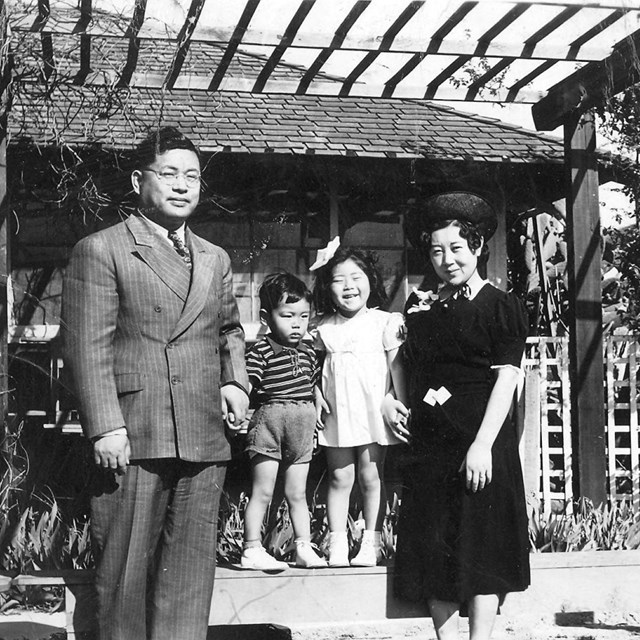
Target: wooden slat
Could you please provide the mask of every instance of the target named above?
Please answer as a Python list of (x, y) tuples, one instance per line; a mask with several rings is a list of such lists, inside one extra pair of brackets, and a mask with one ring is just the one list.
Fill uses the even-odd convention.
[(132, 18), (126, 33), (129, 40), (127, 55), (127, 60), (118, 81), (119, 86), (128, 86), (135, 72), (140, 48), (140, 41), (137, 36), (143, 23), (146, 10), (147, 0), (135, 0), (135, 6)]
[(616, 22), (624, 17), (625, 12), (618, 10), (613, 12), (606, 18), (596, 25), (582, 34), (572, 42), (571, 42), (569, 50), (569, 58), (574, 59), (578, 57), (578, 53), (580, 49), (584, 44)]
[(474, 55), (482, 56), (486, 54), (489, 48), (496, 38), (501, 33), (529, 9), (529, 5), (519, 5), (509, 11), (488, 30), (478, 38), (477, 46), (474, 51)]
[(74, 78), (73, 83), (80, 86), (84, 84), (91, 70), (91, 45), (92, 39), (90, 35), (84, 32), (80, 37), (81, 41), (80, 46), (80, 68)]
[(1, 44), (6, 42), (7, 32), (7, 24), (5, 8), (0, 2), (0, 417), (2, 424), (0, 451), (5, 452), (7, 441), (5, 437), (8, 426), (8, 397), (9, 391), (8, 344), (8, 306), (10, 299), (8, 286), (10, 273), (9, 253), (9, 240), (11, 236), (8, 230), (10, 216), (7, 198), (8, 191), (7, 170), (7, 143), (10, 96), (11, 72), (10, 58), (6, 54), (6, 50)]
[(637, 513), (640, 509), (640, 429), (638, 421), (638, 396), (637, 392), (639, 382), (638, 378), (639, 354), (639, 344), (637, 339), (630, 342), (629, 355), (629, 367), (628, 365), (630, 395), (629, 428), (631, 463), (632, 491), (632, 506)]
[(50, 15), (50, 8), (48, 0), (38, 0), (38, 13), (30, 29), (32, 32), (42, 31), (45, 27), (49, 19)]
[(389, 51), (396, 37), (401, 30), (406, 25), (422, 6), (422, 2), (418, 1), (411, 1), (408, 6), (404, 9), (393, 23), (387, 30), (381, 39), (380, 46), (380, 51)]
[(41, 80), (47, 83), (55, 69), (54, 49), (51, 34), (45, 33), (40, 34), (41, 44), (41, 60), (42, 64), (41, 68), (42, 76)]
[(463, 19), (477, 4), (476, 2), (468, 2), (470, 3), (465, 3), (460, 7), (434, 32), (426, 49), (427, 53), (434, 54), (438, 52), (445, 38)]
[(452, 75), (471, 60), (471, 57), (467, 56), (461, 56), (448, 66), (431, 81), (429, 82), (424, 95), (425, 100), (433, 99), (441, 84), (445, 83)]
[(541, 64), (535, 69), (515, 83), (509, 88), (506, 101), (509, 102), (514, 102), (519, 94), (523, 89), (525, 87), (535, 79), (547, 71), (554, 66), (555, 61), (546, 61)]
[(262, 92), (271, 74), (292, 42), (301, 26), (306, 16), (312, 9), (315, 0), (302, 0), (301, 4), (289, 24), (279, 44), (277, 45), (272, 54), (265, 64), (256, 81), (253, 88), (253, 92)]
[(580, 9), (579, 7), (572, 7), (564, 10), (557, 16), (551, 20), (535, 33), (525, 40), (522, 52), (521, 57), (526, 58), (532, 57), (536, 47), (543, 39), (547, 37), (555, 30), (564, 24), (578, 13)]
[(378, 58), (379, 54), (378, 52), (369, 52), (364, 57), (348, 75), (344, 81), (338, 95), (343, 96), (349, 96), (353, 86), (358, 79), (371, 65)]
[(609, 484), (609, 494), (614, 500), (616, 497), (616, 469), (615, 458), (616, 448), (615, 441), (616, 437), (615, 404), (614, 371), (613, 355), (614, 351), (612, 341), (608, 340), (605, 346), (605, 375), (607, 395), (607, 469)]
[(178, 36), (177, 47), (171, 66), (165, 81), (165, 88), (172, 89), (181, 71), (191, 43), (191, 38), (196, 27), (205, 2), (205, 0), (192, 0), (184, 23)]
[(390, 79), (385, 82), (385, 88), (382, 94), (382, 97), (392, 97), (397, 85), (406, 77), (424, 60), (425, 54), (419, 53), (421, 54), (414, 54), (408, 62), (397, 72)]
[(322, 50), (304, 75), (298, 87), (297, 94), (304, 94), (311, 83), (320, 71), (333, 52), (341, 47), (350, 30), (365, 10), (370, 5), (370, 0), (358, 0), (340, 25), (336, 30), (334, 37), (329, 47)]
[(232, 61), (238, 47), (249, 24), (259, 5), (260, 0), (248, 0), (243, 11), (242, 15), (235, 28), (233, 34), (220, 62), (208, 87), (209, 92), (218, 90)]
[(551, 474), (549, 443), (549, 431), (548, 414), (546, 408), (548, 393), (547, 387), (548, 373), (547, 351), (544, 344), (539, 344), (538, 351), (538, 356), (540, 363), (540, 379), (539, 384), (541, 403), (540, 423), (541, 443), (541, 464), (542, 492), (543, 508), (545, 513), (551, 512), (551, 486), (550, 482)]

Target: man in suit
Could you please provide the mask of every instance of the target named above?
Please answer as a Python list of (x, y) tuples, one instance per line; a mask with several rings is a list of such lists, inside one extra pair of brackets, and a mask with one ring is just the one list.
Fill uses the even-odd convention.
[(96, 564), (99, 640), (205, 640), (213, 586), (219, 500), (230, 450), (225, 428), (232, 430), (243, 422), (248, 405), (243, 333), (233, 293), (230, 260), (226, 252), (192, 233), (185, 224), (199, 202), (201, 161), (193, 144), (175, 128), (167, 127), (154, 132), (139, 148), (138, 166), (130, 178), (138, 200), (138, 213), (114, 226), (84, 238), (74, 248), (64, 281), (62, 321), (65, 359), (79, 403), (84, 434), (91, 440), (100, 478), (91, 506), (93, 546)]

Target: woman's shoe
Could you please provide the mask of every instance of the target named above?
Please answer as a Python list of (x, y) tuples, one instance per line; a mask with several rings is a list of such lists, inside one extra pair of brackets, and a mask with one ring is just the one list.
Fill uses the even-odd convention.
[(296, 541), (296, 553), (295, 566), (303, 568), (323, 568), (327, 567), (327, 563), (325, 559), (319, 556), (318, 556), (310, 542), (306, 540)]

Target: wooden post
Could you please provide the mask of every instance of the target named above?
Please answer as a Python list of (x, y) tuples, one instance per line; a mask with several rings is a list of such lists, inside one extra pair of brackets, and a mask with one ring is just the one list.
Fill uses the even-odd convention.
[(601, 288), (601, 246), (597, 165), (595, 155), (595, 131), (593, 113), (587, 112), (581, 116), (573, 118), (565, 124), (565, 164), (569, 180), (567, 204), (567, 226), (570, 323), (569, 341), (574, 485), (574, 495), (591, 499), (596, 506), (606, 501), (605, 416), (604, 393)]
[(7, 199), (7, 146), (10, 79), (11, 72), (7, 44), (7, 17), (5, 4), (0, 0), (0, 419), (7, 429), (8, 407), (8, 311), (9, 293), (8, 289), (10, 272), (9, 268), (8, 231), (9, 218)]

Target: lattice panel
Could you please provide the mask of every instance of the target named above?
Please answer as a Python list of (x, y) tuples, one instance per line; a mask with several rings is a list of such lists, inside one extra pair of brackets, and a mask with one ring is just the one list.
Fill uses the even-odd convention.
[[(539, 421), (526, 420), (527, 424), (535, 424), (539, 429), (538, 448), (524, 452), (526, 457), (538, 459), (538, 499), (546, 512), (565, 503), (570, 510), (573, 498), (572, 487), (572, 466), (571, 425), (568, 338), (535, 337), (528, 340), (524, 364), (527, 384), (535, 386), (534, 392), (529, 391), (527, 398), (534, 398), (535, 402), (529, 401), (524, 412), (538, 412)], [(629, 500), (635, 509), (640, 509), (640, 437), (638, 396), (640, 392), (638, 374), (640, 347), (636, 336), (609, 336), (605, 341), (605, 370), (607, 485), (608, 496), (611, 501)]]
[(629, 336), (612, 336), (607, 339), (605, 346), (605, 364), (607, 439), (607, 464), (609, 497), (613, 500), (629, 499), (636, 509), (640, 508), (640, 456), (638, 416), (638, 362), (639, 346), (637, 340)]
[(568, 365), (568, 342), (563, 338), (539, 338), (528, 339), (524, 366), (537, 369), (537, 376), (527, 376), (528, 383), (538, 384), (540, 421), (539, 426), (539, 499), (544, 510), (549, 511), (556, 505), (571, 508), (573, 497), (572, 489), (571, 444), (571, 422)]

